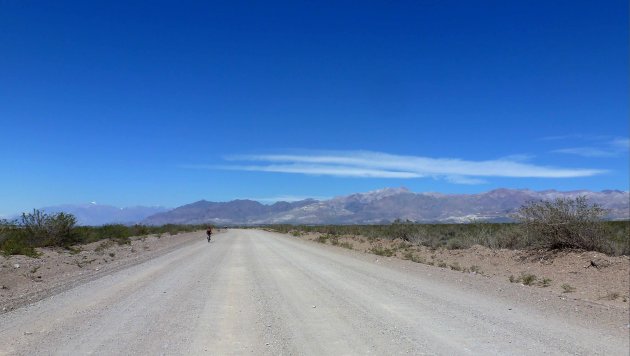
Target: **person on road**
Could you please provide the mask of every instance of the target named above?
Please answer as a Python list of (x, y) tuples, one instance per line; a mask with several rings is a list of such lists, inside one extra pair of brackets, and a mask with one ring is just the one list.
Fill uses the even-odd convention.
[(207, 239), (209, 243), (210, 242), (212, 233), (212, 227), (210, 226), (208, 226), (206, 231), (207, 235)]

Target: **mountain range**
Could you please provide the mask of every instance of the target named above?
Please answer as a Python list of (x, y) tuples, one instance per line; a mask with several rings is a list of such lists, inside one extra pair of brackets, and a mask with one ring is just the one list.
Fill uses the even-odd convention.
[(113, 206), (91, 203), (87, 204), (69, 204), (46, 207), (40, 209), (48, 213), (64, 212), (73, 214), (77, 219), (78, 225), (90, 225), (94, 226), (106, 224), (134, 224), (139, 222), (152, 215), (163, 212), (168, 211), (168, 208), (160, 207), (154, 207), (138, 206), (121, 208)]
[(291, 224), (370, 224), (391, 222), (397, 219), (410, 220), (415, 222), (462, 223), (480, 220), (497, 222), (510, 221), (510, 216), (521, 206), (528, 201), (551, 200), (558, 198), (573, 198), (585, 195), (591, 203), (596, 203), (608, 210), (607, 219), (618, 220), (630, 218), (630, 197), (629, 192), (614, 190), (606, 190), (599, 192), (584, 190), (563, 192), (554, 190), (538, 191), (523, 189), (498, 189), (478, 194), (414, 193), (405, 188), (386, 188), (365, 193), (358, 193), (321, 201), (310, 199), (294, 202), (279, 202), (267, 205), (251, 200), (235, 200), (227, 202), (211, 202), (203, 200), (149, 216), (141, 221), (145, 224), (158, 225), (169, 223), (186, 224), (249, 225), (286, 223)]

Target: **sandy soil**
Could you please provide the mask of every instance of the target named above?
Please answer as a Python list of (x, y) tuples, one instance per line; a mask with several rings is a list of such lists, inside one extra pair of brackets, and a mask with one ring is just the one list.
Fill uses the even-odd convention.
[[(531, 275), (536, 278), (528, 285), (533, 288), (541, 288), (560, 298), (577, 299), (599, 304), (620, 307), (627, 312), (629, 307), (630, 277), (630, 258), (626, 256), (611, 257), (598, 252), (576, 251), (524, 251), (500, 249), (495, 250), (481, 246), (474, 246), (468, 249), (455, 250), (439, 249), (435, 250), (422, 246), (414, 246), (401, 240), (389, 240), (369, 239), (359, 236), (340, 236), (335, 243), (338, 248), (342, 246), (366, 253), (374, 253), (380, 251), (393, 254), (390, 258), (406, 259), (419, 263), (469, 273), (478, 274), (504, 282), (523, 284), (523, 276)], [(312, 233), (301, 237), (311, 241), (317, 241), (322, 234)], [(332, 245), (331, 239), (327, 239), (325, 244)]]
[(33, 302), (71, 287), (128, 266), (140, 263), (188, 244), (205, 238), (205, 231), (194, 233), (183, 233), (175, 235), (165, 234), (131, 238), (131, 243), (121, 245), (109, 240), (105, 240), (85, 245), (74, 246), (74, 250), (43, 248), (37, 249), (42, 255), (38, 258), (32, 258), (24, 256), (5, 256), (0, 253), (0, 314), (25, 304)]
[(620, 307), (552, 297), (545, 288), (534, 288), (498, 279), (335, 247), (279, 234), (253, 230), (232, 230), (220, 235), (210, 244), (198, 239), (144, 262), (110, 273), (50, 297), (0, 315), (0, 354), (36, 355), (101, 354), (330, 355), (334, 354), (493, 355), (621, 355), (629, 353), (628, 316)]

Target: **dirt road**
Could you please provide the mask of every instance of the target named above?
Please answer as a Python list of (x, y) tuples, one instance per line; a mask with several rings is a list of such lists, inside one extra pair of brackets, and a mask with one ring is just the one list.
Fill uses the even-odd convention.
[(145, 262), (113, 273), (22, 308), (0, 315), (0, 354), (217, 354), (316, 354), (321, 355), (346, 354), (532, 354), (591, 354), (622, 355), (628, 353), (628, 316), (608, 307), (561, 299), (531, 288), (493, 281), (483, 277), (343, 250), (268, 232), (248, 230), (231, 230), (218, 236), (209, 244), (202, 240)]

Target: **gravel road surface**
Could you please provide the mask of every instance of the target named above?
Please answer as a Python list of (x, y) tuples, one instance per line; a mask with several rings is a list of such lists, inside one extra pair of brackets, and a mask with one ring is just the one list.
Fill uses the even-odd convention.
[(628, 355), (628, 317), (608, 308), (560, 299), (533, 288), (494, 282), (483, 277), (316, 244), (284, 235), (254, 230), (230, 230), (219, 235), (209, 244), (203, 239), (153, 259), (110, 274), (0, 316), (0, 354), (46, 355), (95, 354), (196, 354), (233, 355), (252, 354), (294, 355), (437, 354), (456, 355), (521, 354), (536, 355), (545, 354)]

